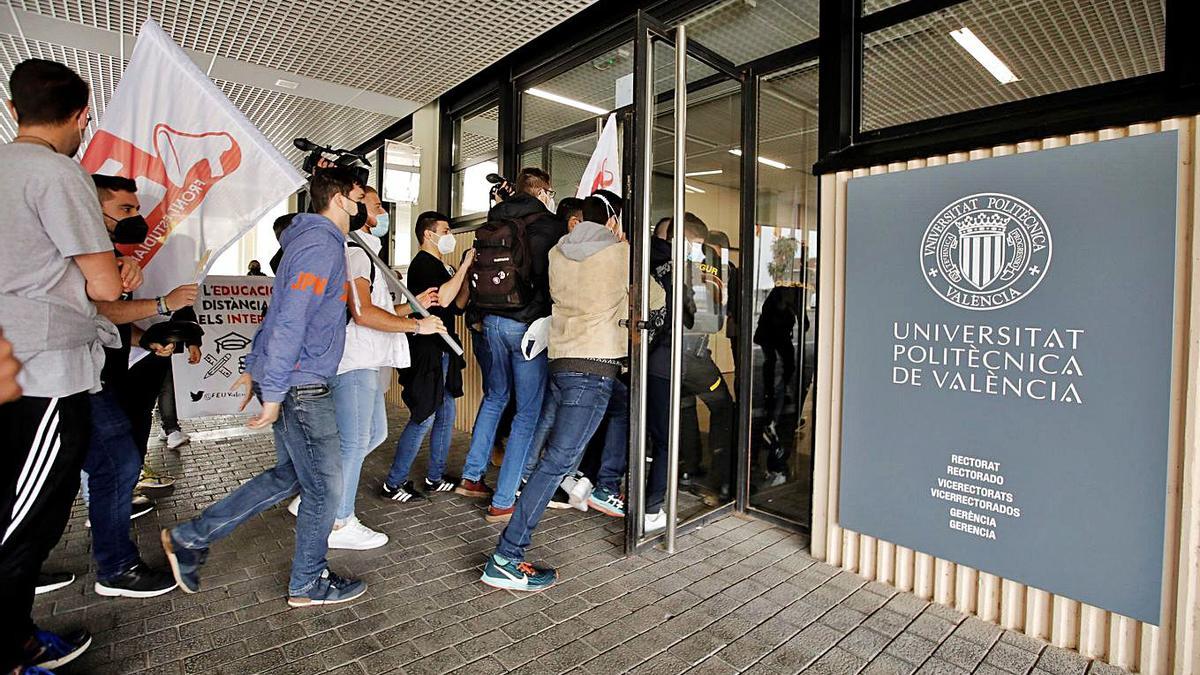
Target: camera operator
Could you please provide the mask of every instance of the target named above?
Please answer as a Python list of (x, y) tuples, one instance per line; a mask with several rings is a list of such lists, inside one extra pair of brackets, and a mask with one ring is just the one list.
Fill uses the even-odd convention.
[[(523, 221), (526, 247), (530, 256), (527, 300), (520, 305), (482, 310), (483, 335), (489, 346), (490, 367), (485, 369), (486, 391), (473, 431), (472, 441), (462, 474), (463, 480), (456, 492), (467, 496), (493, 499), (486, 515), (489, 522), (503, 522), (511, 518), (516, 491), (537, 424), (548, 377), (548, 361), (544, 351), (527, 360), (522, 352), (522, 341), (532, 322), (551, 315), (548, 270), (550, 249), (566, 234), (565, 224), (554, 213), (554, 193), (549, 174), (539, 168), (526, 168), (521, 171), (514, 185), (516, 193), (494, 205), (488, 215), (489, 222)], [(510, 397), (515, 397), (516, 409), (495, 493), (486, 485), (483, 480), (500, 420)], [(471, 274), (482, 274), (478, 266)]]

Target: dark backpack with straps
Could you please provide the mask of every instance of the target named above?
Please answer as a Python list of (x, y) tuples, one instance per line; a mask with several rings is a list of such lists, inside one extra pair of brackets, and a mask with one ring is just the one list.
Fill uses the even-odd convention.
[(475, 257), (470, 274), (471, 301), (478, 309), (486, 311), (492, 310), (513, 311), (522, 309), (533, 299), (533, 288), (531, 274), (532, 258), (528, 244), (527, 227), (545, 214), (536, 213), (520, 218), (486, 222), (475, 233)]
[[(369, 291), (373, 290), (374, 283), (376, 276), (376, 267), (373, 261), (368, 257), (368, 261), (370, 266), (369, 281)], [(347, 326), (353, 321), (353, 315), (349, 305), (346, 306)], [(353, 241), (347, 241), (347, 248), (355, 248), (364, 249), (361, 245)], [(353, 300), (353, 291), (348, 289), (347, 294), (351, 303)], [(355, 279), (348, 279), (348, 284), (353, 284)]]

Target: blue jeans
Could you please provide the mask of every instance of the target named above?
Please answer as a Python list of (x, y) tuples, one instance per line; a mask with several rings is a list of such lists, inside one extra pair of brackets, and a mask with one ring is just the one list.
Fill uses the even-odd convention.
[[(614, 387), (606, 417), (610, 418), (610, 423), (605, 432), (604, 443), (601, 453), (601, 461), (596, 484), (615, 492), (619, 492), (621, 480), (625, 474), (628, 458), (628, 387), (619, 380)], [(545, 398), (540, 419), (522, 476), (522, 481), (527, 481), (537, 465), (556, 420), (562, 394), (554, 385), (552, 376), (550, 387)], [(578, 472), (589, 444), (585, 444), (585, 452), (581, 452), (567, 475)]]
[(342, 522), (353, 516), (358, 485), (364, 458), (387, 438), (387, 421), (384, 396), (381, 390), (380, 375), (377, 370), (361, 369), (346, 372), (336, 376), (331, 381), (330, 386), (336, 410), (337, 427), (340, 440), (343, 485), (341, 503), (336, 512), (337, 521)]
[(544, 351), (532, 360), (525, 360), (519, 345), (529, 325), (514, 320), (489, 314), (483, 321), (484, 336), (488, 344), (490, 362), (485, 374), (487, 392), (480, 407), (473, 431), (472, 440), (463, 471), (464, 480), (479, 481), (484, 475), (502, 414), (511, 396), (515, 396), (516, 411), (491, 506), (500, 509), (512, 506), (542, 407), (548, 372), (547, 355)]
[(84, 464), (88, 489), (88, 511), (92, 526), (93, 554), (97, 564), (97, 580), (105, 581), (122, 573), (139, 560), (139, 552), (130, 537), (131, 499), (141, 471), (142, 457), (132, 435), (132, 425), (116, 397), (113, 393), (106, 389), (89, 396), (91, 411), (91, 436)]
[(559, 402), (556, 421), (548, 439), (547, 446), (516, 503), (515, 511), (500, 537), (496, 553), (515, 562), (523, 560), (525, 551), (548, 503), (563, 478), (578, 461), (584, 449), (606, 414), (611, 414), (610, 428), (616, 433), (628, 433), (628, 405), (625, 386), (616, 379), (592, 374), (561, 372), (551, 375), (551, 393)]
[(173, 532), (176, 541), (188, 549), (202, 550), (229, 534), (240, 524), (300, 491), (303, 497), (296, 523), (296, 540), (289, 589), (290, 595), (302, 595), (311, 589), (327, 566), (328, 537), (333, 527), (342, 491), (341, 461), (334, 401), (328, 385), (306, 385), (291, 388), (282, 404), (280, 416), (273, 426), (277, 457), (277, 465), (251, 479), (223, 499), (205, 509), (199, 516), (176, 527)]
[[(431, 416), (419, 422), (410, 419), (399, 438), (393, 463), (386, 480), (386, 484), (396, 488), (407, 480), (413, 462), (427, 434), (433, 430), (430, 446), (430, 458), (426, 474), (427, 479), (432, 482), (442, 479), (450, 447), (453, 427), (456, 415), (456, 404), (453, 396), (446, 390), (442, 403)], [(449, 354), (442, 354), (442, 370), (444, 378), (449, 366)]]

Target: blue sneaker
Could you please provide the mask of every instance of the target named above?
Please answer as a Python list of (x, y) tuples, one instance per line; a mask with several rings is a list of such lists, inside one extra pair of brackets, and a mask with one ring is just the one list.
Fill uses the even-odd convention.
[(26, 666), (19, 671), (19, 675), (55, 675), (52, 671), (36, 666)]
[(85, 652), (92, 643), (92, 635), (86, 631), (80, 630), (61, 636), (48, 631), (36, 630), (29, 644), (23, 671), (36, 673), (40, 670), (48, 672), (48, 669), (57, 668), (73, 661)]
[(481, 579), (484, 584), (497, 588), (508, 590), (536, 592), (544, 590), (554, 585), (557, 579), (556, 571), (551, 568), (538, 568), (527, 562), (506, 561), (502, 565), (495, 555), (488, 557)]
[(588, 499), (588, 506), (606, 515), (614, 517), (624, 517), (625, 513), (625, 506), (623, 498), (621, 495), (602, 486), (597, 486), (591, 493)]
[(349, 602), (363, 595), (368, 585), (363, 581), (343, 578), (325, 569), (312, 588), (307, 592), (301, 595), (289, 594), (288, 602), (289, 606), (296, 608)]
[(208, 549), (195, 550), (186, 548), (176, 543), (170, 530), (162, 529), (160, 538), (174, 577), (179, 587), (186, 593), (197, 593), (200, 589), (199, 570), (206, 560), (208, 553)]

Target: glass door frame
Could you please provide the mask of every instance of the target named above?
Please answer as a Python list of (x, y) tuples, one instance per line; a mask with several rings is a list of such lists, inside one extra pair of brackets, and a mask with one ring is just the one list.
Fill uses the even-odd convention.
[[(672, 241), (672, 307), (682, 306), (681, 276), (685, 252), (681, 230), (685, 208), (684, 178), (686, 157), (687, 63), (690, 58), (741, 84), (743, 114), (741, 127), (742, 155), (740, 230), (743, 242), (753, 242), (756, 147), (754, 116), (744, 112), (756, 109), (757, 84), (747, 68), (741, 68), (699, 44), (687, 40), (686, 26), (671, 27), (640, 10), (636, 18), (635, 41), (633, 143), (630, 201), (630, 240), (632, 251), (630, 301), (630, 423), (626, 531), (626, 554), (638, 554), (662, 541), (666, 552), (674, 552), (676, 538), (735, 511), (745, 511), (748, 500), (749, 438), (750, 406), (738, 406), (736, 439), (731, 450), (738, 454), (733, 500), (684, 523), (676, 523), (677, 512), (681, 359), (672, 358), (666, 502), (667, 525), (663, 531), (647, 537), (642, 534), (646, 478), (646, 394), (648, 347), (645, 337), (649, 287), (650, 190), (653, 172), (653, 139), (656, 104), (653, 49), (656, 42), (674, 46), (674, 88), (673, 217), (679, 231)], [(671, 317), (672, 355), (681, 354), (682, 313), (676, 310)], [(738, 377), (737, 401), (749, 400), (750, 376)], [(738, 337), (741, 347), (750, 344), (750, 334), (742, 330)], [(742, 302), (742, 316), (751, 309)]]

